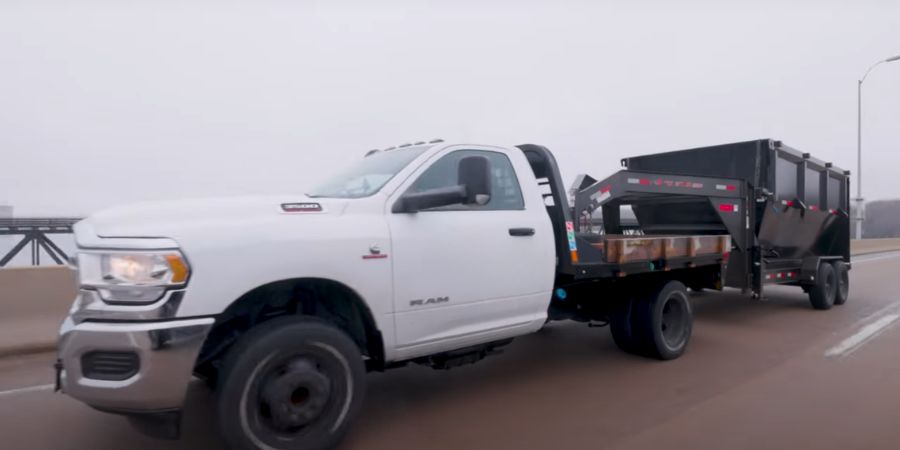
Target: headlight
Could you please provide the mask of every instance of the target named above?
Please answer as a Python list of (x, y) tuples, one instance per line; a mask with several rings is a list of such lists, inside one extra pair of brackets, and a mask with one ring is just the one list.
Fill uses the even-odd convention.
[(96, 289), (104, 301), (130, 303), (148, 303), (159, 299), (167, 288), (183, 286), (189, 277), (189, 268), (183, 256), (178, 251), (160, 251), (158, 252), (83, 252), (78, 254), (77, 261), (80, 284), (84, 287)]

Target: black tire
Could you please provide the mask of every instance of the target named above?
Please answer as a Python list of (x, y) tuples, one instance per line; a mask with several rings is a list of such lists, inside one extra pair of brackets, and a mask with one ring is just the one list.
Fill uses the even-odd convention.
[(686, 349), (691, 336), (693, 317), (686, 287), (679, 281), (671, 281), (665, 284), (640, 292), (637, 297), (611, 316), (610, 323), (614, 341), (620, 349), (629, 353), (664, 360), (674, 359), (682, 355)]
[(365, 369), (359, 349), (350, 337), (329, 323), (316, 318), (292, 316), (274, 319), (248, 331), (226, 355), (217, 394), (217, 410), (219, 429), (230, 449), (328, 449), (336, 445), (347, 431), (360, 409), (365, 391)]
[(683, 354), (687, 347), (692, 331), (693, 316), (686, 288), (680, 281), (669, 281), (659, 289), (650, 291), (635, 303), (634, 317), (636, 321), (634, 329), (641, 351), (644, 356), (665, 360), (675, 359)]
[(610, 319), (610, 330), (614, 341), (618, 348), (626, 353), (639, 354), (640, 350), (634, 335), (632, 325), (632, 320), (633, 301), (627, 301), (611, 314)]
[(832, 263), (834, 268), (837, 285), (836, 293), (834, 301), (834, 305), (843, 305), (848, 300), (849, 292), (849, 269), (846, 263), (842, 261), (836, 261)]
[(834, 268), (831, 264), (823, 262), (819, 264), (815, 284), (809, 289), (809, 299), (811, 304), (815, 309), (822, 310), (828, 310), (834, 305), (837, 291), (837, 280)]

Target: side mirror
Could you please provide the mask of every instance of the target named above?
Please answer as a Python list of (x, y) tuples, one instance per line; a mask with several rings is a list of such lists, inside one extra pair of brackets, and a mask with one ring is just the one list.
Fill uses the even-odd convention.
[(461, 159), (458, 164), (458, 185), (431, 189), (420, 192), (404, 194), (392, 207), (392, 213), (413, 213), (421, 210), (458, 204), (471, 204), (484, 205), (490, 201), (491, 186), (490, 163), (488, 159), (482, 156), (468, 156)]
[(464, 186), (455, 186), (431, 189), (420, 192), (405, 194), (393, 205), (392, 212), (397, 213), (413, 213), (422, 210), (444, 206), (465, 203), (467, 195)]
[(460, 159), (458, 170), (458, 185), (465, 187), (466, 197), (464, 204), (471, 204), (484, 205), (490, 201), (491, 189), (491, 183), (490, 162), (485, 156), (468, 156)]

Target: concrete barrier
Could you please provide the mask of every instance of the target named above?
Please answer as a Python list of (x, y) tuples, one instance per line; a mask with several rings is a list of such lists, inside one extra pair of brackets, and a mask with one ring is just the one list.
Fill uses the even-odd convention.
[[(0, 268), (0, 305), (3, 309), (0, 315), (0, 357), (26, 353), (50, 351), (55, 348), (58, 329), (77, 293), (77, 283), (73, 272), (70, 268), (62, 266), (47, 267)], [(852, 255), (900, 250), (900, 239), (874, 239), (851, 242)]]
[(851, 242), (851, 255), (861, 255), (871, 253), (876, 253), (890, 251), (900, 251), (900, 238), (888, 238), (884, 239), (875, 239), (853, 240)]
[(65, 266), (45, 266), (45, 267), (0, 268), (0, 306), (2, 310), (0, 317), (0, 357), (18, 354), (48, 351), (54, 349), (59, 326), (66, 315), (77, 293), (77, 284), (73, 270)]

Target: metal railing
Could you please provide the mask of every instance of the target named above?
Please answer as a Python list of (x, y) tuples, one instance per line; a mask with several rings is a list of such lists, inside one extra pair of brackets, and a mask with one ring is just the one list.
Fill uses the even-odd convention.
[(73, 225), (81, 219), (77, 218), (9, 218), (0, 220), (0, 236), (9, 235), (23, 236), (21, 240), (6, 253), (0, 260), (0, 267), (4, 267), (27, 246), (30, 244), (32, 265), (40, 265), (42, 249), (56, 264), (66, 264), (69, 258), (63, 250), (49, 238), (49, 234), (71, 234)]

